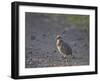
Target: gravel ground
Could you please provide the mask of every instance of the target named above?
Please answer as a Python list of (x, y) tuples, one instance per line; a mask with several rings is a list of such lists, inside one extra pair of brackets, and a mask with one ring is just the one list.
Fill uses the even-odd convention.
[[(31, 68), (46, 67), (50, 67), (67, 66), (74, 66), (89, 65), (89, 32), (85, 30), (84, 31), (84, 27), (79, 28), (73, 25), (69, 25), (68, 23), (65, 23), (65, 17), (61, 15), (57, 16), (59, 15), (38, 14), (40, 13), (26, 13), (26, 17), (25, 22), (26, 22), (25, 27), (26, 27), (25, 32), (25, 65), (26, 68)], [(72, 49), (72, 53), (74, 57), (74, 58), (69, 59), (69, 61), (61, 55), (58, 51), (56, 47), (56, 38), (57, 34), (63, 35), (62, 36), (64, 41), (69, 44)]]

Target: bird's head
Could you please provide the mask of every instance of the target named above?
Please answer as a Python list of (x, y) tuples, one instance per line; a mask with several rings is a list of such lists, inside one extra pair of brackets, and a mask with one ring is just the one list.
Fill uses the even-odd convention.
[(56, 40), (61, 40), (62, 39), (61, 35), (57, 35), (56, 38)]

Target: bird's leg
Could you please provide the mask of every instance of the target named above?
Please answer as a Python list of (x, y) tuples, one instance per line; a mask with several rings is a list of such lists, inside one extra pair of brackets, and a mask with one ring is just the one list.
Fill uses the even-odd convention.
[(72, 55), (67, 55), (67, 61), (69, 66), (71, 66), (72, 65), (72, 61), (73, 57)]
[(67, 58), (65, 54), (62, 53), (62, 58), (66, 59)]
[(63, 54), (63, 57), (66, 58), (66, 55)]

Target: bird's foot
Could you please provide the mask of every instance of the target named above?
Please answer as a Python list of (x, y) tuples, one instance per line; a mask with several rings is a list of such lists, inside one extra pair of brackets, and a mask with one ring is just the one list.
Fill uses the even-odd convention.
[(61, 56), (63, 60), (67, 59), (67, 57), (65, 56)]
[(65, 55), (61, 56), (65, 59), (68, 57)]

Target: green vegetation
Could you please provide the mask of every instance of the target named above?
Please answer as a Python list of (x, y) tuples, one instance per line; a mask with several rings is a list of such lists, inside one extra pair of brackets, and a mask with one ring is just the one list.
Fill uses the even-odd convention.
[(74, 25), (74, 26), (83, 28), (84, 29), (89, 30), (89, 16), (87, 15), (71, 15), (67, 16), (67, 21), (68, 21), (70, 25)]
[[(63, 26), (72, 26), (88, 31), (89, 29), (89, 15), (82, 15), (68, 14), (49, 14), (45, 13), (47, 14), (40, 14), (42, 13), (38, 14), (39, 16), (44, 18), (44, 21), (45, 19), (48, 23), (52, 23), (54, 26), (55, 24), (60, 26), (60, 25)], [(60, 24), (58, 24), (58, 23), (59, 23)]]

